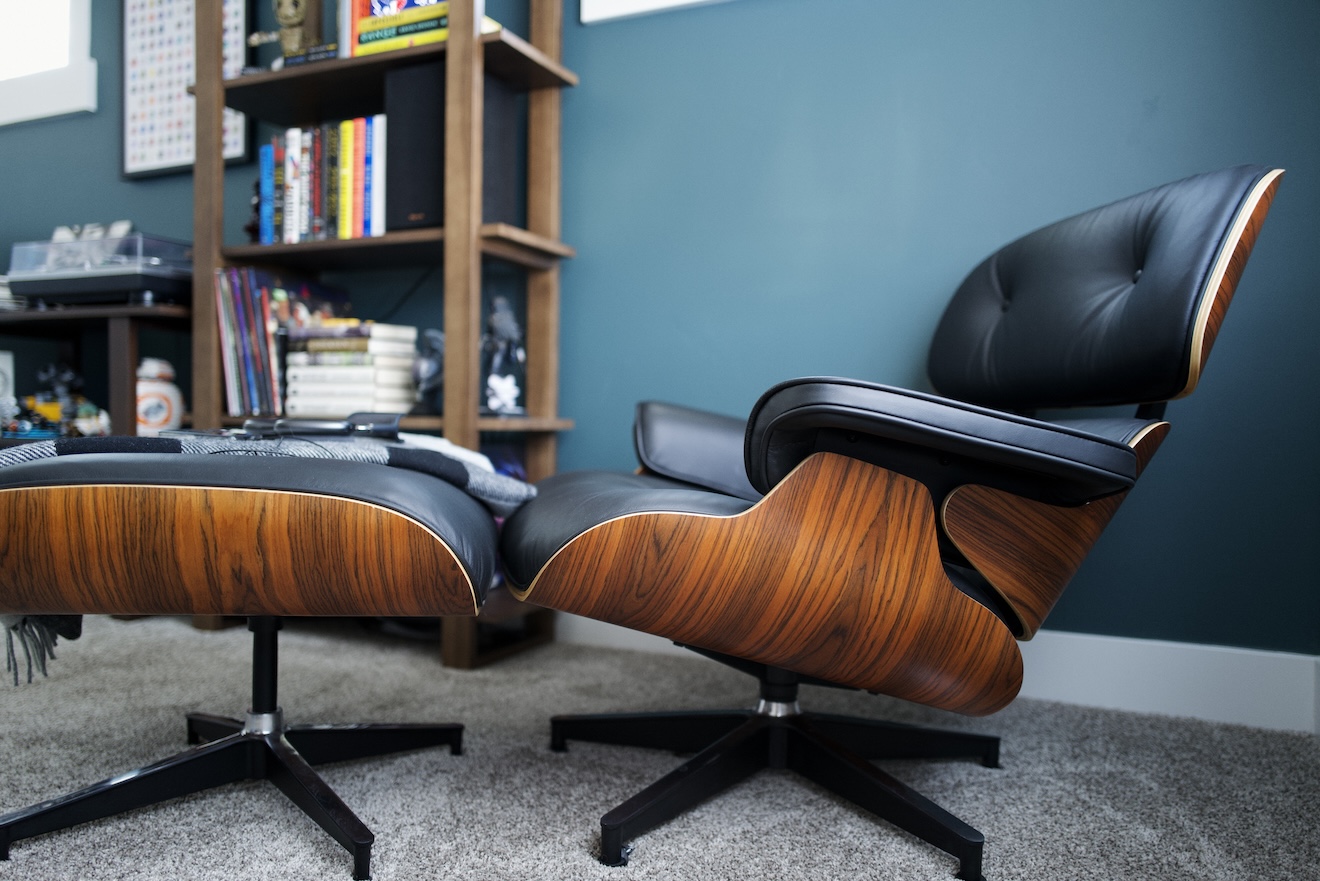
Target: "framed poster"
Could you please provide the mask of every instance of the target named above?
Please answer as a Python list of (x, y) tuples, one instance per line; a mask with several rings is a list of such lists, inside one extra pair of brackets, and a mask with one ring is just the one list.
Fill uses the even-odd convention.
[[(123, 174), (128, 177), (152, 175), (187, 170), (195, 162), (194, 100), (187, 90), (195, 81), (194, 24), (194, 0), (123, 0)], [(246, 58), (246, 0), (224, 0), (223, 77), (238, 76)], [(246, 161), (249, 157), (246, 116), (228, 109), (224, 110), (223, 157), (230, 161)]]

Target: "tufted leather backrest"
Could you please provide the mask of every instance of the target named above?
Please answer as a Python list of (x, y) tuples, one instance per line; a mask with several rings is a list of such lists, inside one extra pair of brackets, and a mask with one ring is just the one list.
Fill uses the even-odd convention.
[(1177, 181), (1052, 224), (1016, 240), (988, 257), (966, 278), (947, 307), (929, 349), (928, 372), (933, 385), (943, 395), (996, 408), (1016, 410), (1158, 402), (1188, 394), (1192, 391), (1283, 171), (1259, 166), (1239, 166)]

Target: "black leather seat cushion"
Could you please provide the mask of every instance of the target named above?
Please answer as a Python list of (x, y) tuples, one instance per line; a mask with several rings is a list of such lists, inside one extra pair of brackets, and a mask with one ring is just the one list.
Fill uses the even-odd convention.
[(497, 570), (497, 531), (491, 514), (473, 498), (446, 481), (418, 472), (375, 464), (334, 460), (170, 454), (87, 454), (47, 458), (0, 469), (0, 490), (19, 487), (112, 484), (211, 487), (299, 492), (339, 497), (374, 504), (412, 518), (436, 534), (456, 555), (482, 600)]

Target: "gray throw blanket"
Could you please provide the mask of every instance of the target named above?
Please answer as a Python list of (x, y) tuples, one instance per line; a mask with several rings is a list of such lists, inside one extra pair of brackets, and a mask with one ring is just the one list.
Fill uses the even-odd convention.
[[(364, 438), (340, 439), (214, 437), (201, 435), (189, 437), (116, 437), (67, 438), (34, 442), (0, 450), (0, 467), (57, 456), (97, 453), (173, 453), (177, 454), (311, 458), (373, 463), (427, 473), (450, 483), (482, 502), (495, 517), (507, 517), (536, 494), (534, 485), (484, 469), (478, 465), (417, 443), (384, 441)], [(53, 650), (58, 637), (75, 640), (81, 633), (81, 616), (3, 615), (0, 620), (6, 639), (7, 672), (11, 672), (15, 686), (20, 682), (17, 648), (21, 647), (26, 657), (27, 680), (31, 683), (35, 669), (46, 675), (46, 661), (55, 657)]]

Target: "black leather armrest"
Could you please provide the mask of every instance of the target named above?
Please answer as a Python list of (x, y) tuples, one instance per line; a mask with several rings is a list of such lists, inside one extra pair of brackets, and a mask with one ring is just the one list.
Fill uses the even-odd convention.
[(1132, 487), (1137, 473), (1137, 457), (1110, 425), (1101, 433), (971, 405), (929, 394), (848, 379), (806, 378), (782, 383), (764, 394), (751, 413), (746, 444), (747, 472), (754, 487), (766, 492), (806, 457), (822, 449), (849, 454), (855, 447), (858, 457), (908, 473), (934, 487), (978, 482), (1058, 503), (1079, 503)]
[(647, 470), (659, 475), (755, 502), (761, 496), (748, 480), (744, 462), (745, 421), (737, 418), (662, 402), (642, 402), (637, 406), (634, 428), (634, 440), (638, 459)]

